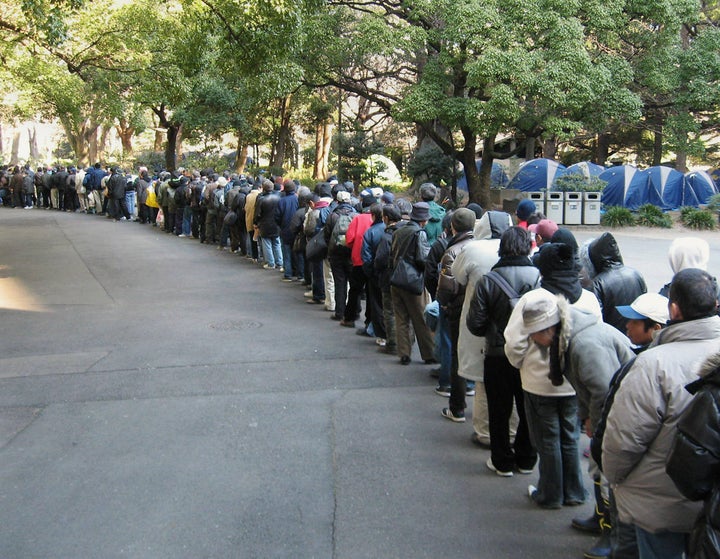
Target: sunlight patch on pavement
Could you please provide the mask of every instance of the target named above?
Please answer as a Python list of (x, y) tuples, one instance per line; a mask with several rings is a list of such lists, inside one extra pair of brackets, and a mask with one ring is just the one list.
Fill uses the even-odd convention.
[(0, 309), (25, 311), (32, 312), (48, 312), (49, 309), (39, 302), (35, 296), (25, 287), (20, 279), (16, 277), (9, 277), (7, 274), (7, 266), (0, 266)]

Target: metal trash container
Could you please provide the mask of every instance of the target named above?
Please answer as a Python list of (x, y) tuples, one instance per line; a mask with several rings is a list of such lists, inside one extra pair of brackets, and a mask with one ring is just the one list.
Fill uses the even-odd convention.
[(546, 209), (545, 214), (548, 219), (553, 221), (559, 225), (564, 223), (563, 218), (563, 210), (564, 212), (563, 203), (564, 201), (563, 192), (548, 191), (546, 195)]
[(536, 211), (545, 214), (545, 191), (540, 191), (536, 192), (527, 192), (527, 198), (531, 200), (535, 203)]
[(583, 213), (583, 224), (590, 225), (599, 225), (601, 218), (601, 192), (584, 192)]
[(583, 192), (564, 192), (564, 224), (569, 225), (578, 225), (582, 223), (583, 196)]

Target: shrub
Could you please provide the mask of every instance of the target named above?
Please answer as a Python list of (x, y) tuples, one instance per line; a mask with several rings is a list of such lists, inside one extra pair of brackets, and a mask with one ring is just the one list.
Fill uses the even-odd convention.
[(672, 226), (672, 220), (669, 215), (664, 214), (662, 210), (653, 204), (645, 204), (639, 208), (636, 220), (637, 225), (650, 227), (671, 228)]
[(709, 200), (706, 208), (712, 212), (720, 212), (720, 194), (716, 194), (712, 196), (711, 196)]
[(585, 178), (583, 175), (577, 174), (571, 174), (558, 177), (555, 181), (552, 187), (552, 191), (575, 192), (600, 192), (606, 186), (607, 182), (596, 177)]
[(610, 206), (606, 211), (601, 218), (601, 224), (607, 227), (615, 228), (635, 225), (635, 218), (630, 210), (621, 206)]
[(697, 208), (692, 206), (682, 206), (680, 209), (680, 221), (684, 224), (686, 220), (687, 216), (693, 212), (697, 211)]
[(688, 211), (684, 213), (681, 213), (681, 220), (684, 225), (689, 228), (699, 230), (715, 230), (717, 222), (715, 213), (711, 211), (692, 208), (692, 211)]

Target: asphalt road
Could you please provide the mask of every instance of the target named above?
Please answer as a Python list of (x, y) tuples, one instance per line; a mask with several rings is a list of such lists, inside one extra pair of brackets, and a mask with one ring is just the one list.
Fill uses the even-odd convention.
[[(263, 270), (243, 258), (139, 224), (114, 222), (100, 217), (39, 210), (0, 210), (0, 558), (398, 558), (449, 557), (498, 558), (578, 558), (593, 541), (568, 527), (572, 516), (590, 514), (591, 505), (554, 511), (539, 510), (527, 499), (526, 488), (537, 475), (500, 478), (486, 469), (487, 452), (470, 445), (471, 425), (450, 423), (439, 415), (445, 401), (435, 394), (427, 365), (400, 366), (395, 358), (379, 354), (373, 341), (338, 326), (320, 306), (306, 305), (300, 285), (282, 283), (277, 272)], [(640, 269), (653, 291), (670, 279), (666, 251), (674, 232), (631, 231), (616, 233), (627, 264)], [(703, 233), (713, 245), (711, 272), (720, 272), (717, 233)], [(596, 229), (579, 229), (579, 240), (598, 234)]]

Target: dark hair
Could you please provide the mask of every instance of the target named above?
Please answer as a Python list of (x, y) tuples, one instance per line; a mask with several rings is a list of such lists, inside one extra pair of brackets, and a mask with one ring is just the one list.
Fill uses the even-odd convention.
[(513, 226), (505, 231), (501, 236), (498, 253), (499, 257), (524, 256), (528, 256), (532, 248), (532, 242), (529, 232), (524, 228), (517, 226)]
[(383, 207), (380, 203), (375, 203), (370, 206), (369, 212), (371, 215), (373, 220), (373, 224), (381, 223), (383, 215)]
[(675, 274), (672, 280), (669, 291), (669, 301), (677, 305), (684, 321), (692, 320), (709, 317), (717, 313), (718, 300), (717, 295), (718, 288), (716, 279), (705, 271), (695, 268), (687, 268)]
[(387, 218), (389, 222), (394, 223), (400, 221), (402, 218), (401, 212), (398, 207), (393, 204), (387, 204), (382, 207), (382, 215)]
[(541, 220), (546, 219), (546, 216), (541, 212), (537, 211), (535, 212), (534, 212), (528, 217), (526, 221), (528, 225), (535, 224), (539, 223)]
[(649, 318), (644, 318), (646, 319), (642, 319), (643, 325), (643, 329), (646, 333), (653, 329), (654, 329), (655, 325), (660, 324), (664, 327), (664, 324), (662, 324)]

